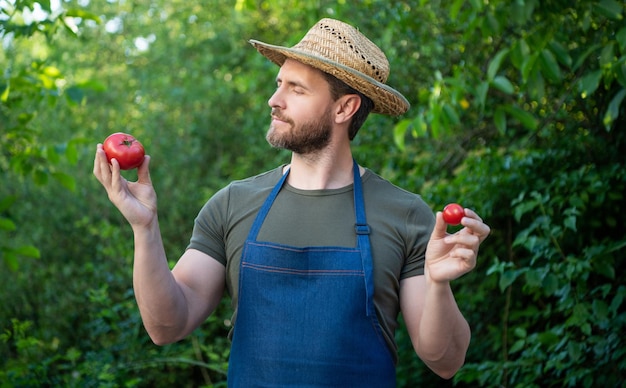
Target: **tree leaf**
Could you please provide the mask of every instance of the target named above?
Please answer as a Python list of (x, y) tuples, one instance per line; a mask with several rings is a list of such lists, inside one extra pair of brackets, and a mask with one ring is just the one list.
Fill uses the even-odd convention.
[(403, 119), (395, 125), (393, 131), (393, 135), (394, 141), (396, 145), (400, 150), (404, 151), (405, 147), (405, 138), (407, 129), (411, 122), (411, 120), (407, 119)]
[(617, 93), (613, 98), (609, 104), (608, 108), (604, 116), (603, 121), (606, 130), (610, 131), (613, 123), (619, 115), (619, 108), (625, 96), (626, 98), (626, 89), (623, 89)]
[(513, 65), (519, 70), (521, 70), (523, 64), (526, 58), (528, 58), (530, 51), (528, 44), (525, 39), (520, 39), (515, 42), (510, 53), (510, 59)]
[(522, 63), (521, 70), (522, 78), (524, 82), (524, 83), (528, 81), (529, 76), (533, 70), (536, 62), (539, 56), (539, 53), (534, 53), (524, 58), (524, 59)]
[(65, 173), (59, 172), (55, 172), (51, 174), (59, 183), (71, 191), (75, 191), (76, 187), (76, 183), (75, 179), (71, 176)]
[(489, 83), (485, 81), (479, 84), (476, 88), (475, 97), (479, 107), (480, 107), (481, 111), (484, 109), (487, 95), (489, 87)]
[(502, 273), (499, 282), (499, 287), (501, 292), (505, 292), (503, 291), (512, 284), (519, 276), (522, 272), (521, 270), (507, 270)]
[(7, 85), (0, 96), (0, 101), (5, 102), (5, 104), (8, 100), (10, 89), (10, 85), (8, 82)]
[(620, 59), (620, 60), (614, 67), (616, 78), (618, 82), (622, 87), (626, 88), (626, 56), (625, 56)]
[(74, 17), (75, 17), (87, 20), (91, 20), (97, 23), (97, 24), (101, 24), (101, 19), (97, 14), (78, 8), (74, 8), (72, 9), (68, 9), (65, 14), (65, 16)]
[(80, 87), (75, 86), (71, 86), (73, 87), (70, 87), (65, 90), (65, 94), (67, 101), (74, 104), (78, 104), (82, 102), (84, 99), (85, 95), (83, 91)]
[(492, 81), (495, 77), (500, 67), (503, 60), (509, 52), (508, 47), (498, 52), (491, 60), (488, 67), (487, 74), (487, 80)]
[(626, 54), (626, 27), (623, 27), (617, 32), (616, 37), (616, 41), (618, 42), (620, 50), (622, 54)]
[(600, 56), (599, 61), (601, 68), (608, 67), (610, 67), (615, 59), (615, 57), (614, 42), (609, 42), (602, 50)]
[(611, 302), (609, 309), (611, 310), (612, 316), (616, 316), (618, 314), (620, 306), (622, 305), (624, 298), (626, 295), (626, 287), (622, 286), (618, 287), (618, 291), (615, 296)]
[(594, 5), (594, 9), (598, 14), (614, 20), (623, 20), (622, 10), (623, 6), (615, 0), (603, 0), (598, 3)]
[(443, 109), (444, 116), (447, 120), (449, 122), (453, 125), (457, 125), (460, 124), (460, 119), (455, 109), (449, 104), (444, 104)]
[(513, 344), (509, 350), (509, 354), (513, 354), (521, 350), (526, 346), (526, 341), (523, 339), (519, 339), (521, 340), (518, 340)]
[(574, 231), (577, 231), (576, 223), (577, 219), (576, 216), (569, 216), (564, 219), (564, 225), (565, 227)]
[(506, 115), (504, 110), (499, 108), (495, 110), (494, 117), (494, 123), (500, 134), (503, 135), (506, 133), (507, 126)]
[(425, 121), (424, 122), (423, 114), (421, 113), (414, 118), (412, 126), (413, 129), (413, 133), (415, 137), (419, 137), (427, 135), (428, 127)]
[(68, 142), (67, 145), (65, 152), (66, 157), (69, 163), (70, 163), (75, 166), (78, 161), (78, 151), (77, 142), (72, 140), (72, 141)]
[(4, 252), (3, 257), (3, 259), (5, 263), (10, 270), (14, 272), (18, 270), (19, 266), (19, 261), (17, 255), (11, 251), (7, 252)]
[(465, 0), (456, 0), (451, 4), (450, 9), (450, 19), (452, 20), (456, 20), (460, 10), (463, 4), (465, 4)]
[(575, 71), (581, 66), (592, 53), (602, 46), (598, 44), (595, 44), (590, 46), (582, 52), (582, 54), (578, 56), (573, 66), (572, 65), (572, 70)]
[(519, 121), (522, 125), (528, 129), (532, 130), (536, 130), (538, 126), (538, 120), (530, 113), (516, 106), (512, 105), (506, 105), (505, 110), (514, 118)]
[(525, 274), (526, 282), (527, 286), (534, 288), (539, 288), (542, 286), (543, 280), (547, 274), (549, 269), (542, 267), (537, 268), (533, 268), (528, 270)]
[(562, 77), (561, 71), (557, 61), (555, 57), (551, 51), (547, 49), (543, 49), (541, 52), (540, 60), (542, 67), (543, 73), (551, 82), (557, 83), (561, 81)]
[(528, 93), (531, 98), (536, 101), (540, 101), (544, 98), (545, 94), (545, 83), (544, 78), (541, 72), (535, 70), (529, 77), (527, 83), (527, 87)]
[(602, 70), (598, 69), (583, 76), (579, 82), (579, 90), (581, 94), (582, 98), (586, 98), (595, 92), (599, 85), (602, 75)]
[(555, 56), (559, 63), (560, 63), (568, 68), (572, 66), (573, 61), (567, 50), (563, 45), (556, 41), (551, 41), (549, 44), (550, 49)]
[(16, 230), (16, 225), (13, 220), (10, 219), (5, 217), (0, 217), (0, 230), (8, 231), (12, 231)]
[(31, 258), (39, 259), (41, 255), (39, 249), (31, 245), (25, 245), (14, 249), (12, 251), (19, 255)]
[(497, 76), (494, 80), (493, 78), (492, 84), (495, 88), (507, 94), (511, 94), (514, 93), (515, 89), (512, 83), (504, 76)]
[(18, 197), (14, 195), (7, 195), (0, 199), (0, 212), (2, 212), (10, 208), (16, 201)]

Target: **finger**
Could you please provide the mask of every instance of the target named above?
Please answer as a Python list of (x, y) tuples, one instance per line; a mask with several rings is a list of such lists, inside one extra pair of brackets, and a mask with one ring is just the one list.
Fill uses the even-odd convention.
[(98, 144), (96, 150), (95, 154), (94, 152), (93, 172), (94, 176), (99, 177), (100, 173), (99, 162), (99, 156), (100, 144)]
[(467, 265), (468, 269), (473, 269), (476, 265), (476, 258), (477, 256), (475, 251), (471, 249), (459, 247), (454, 249), (450, 253), (450, 257), (456, 258), (460, 260)]
[(465, 216), (462, 221), (462, 225), (467, 228), (467, 231), (472, 234), (479, 236), (480, 240), (483, 241), (490, 233), (490, 227), (484, 223), (482, 219), (476, 212), (471, 209), (465, 208)]
[(480, 238), (477, 234), (471, 233), (466, 232), (468, 231), (461, 230), (453, 234), (446, 236), (444, 242), (451, 245), (470, 247), (470, 248), (478, 246), (480, 242)]
[(103, 149), (101, 144), (98, 144), (96, 150), (94, 161), (94, 168), (93, 173), (97, 178), (103, 185), (110, 181), (110, 169), (108, 161), (105, 153)]
[(149, 171), (149, 167), (150, 161), (151, 159), (149, 155), (145, 155), (144, 157), (144, 161), (142, 163), (138, 168), (138, 183), (145, 184), (151, 184), (151, 179)]
[(471, 234), (479, 237), (480, 241), (482, 241), (487, 238), (490, 233), (490, 227), (481, 221), (476, 220), (472, 219), (468, 219), (465, 223), (464, 221), (463, 224), (467, 230), (467, 232)]
[(110, 176), (111, 188), (116, 192), (121, 190), (122, 182), (121, 170), (119, 163), (116, 158), (111, 158), (110, 163)]
[(465, 213), (465, 217), (475, 219), (481, 222), (483, 221), (481, 217), (473, 210), (468, 208), (466, 208), (464, 209)]
[(438, 239), (446, 237), (447, 233), (447, 225), (443, 219), (443, 217), (442, 212), (438, 211), (435, 215), (436, 222), (433, 231), (431, 235), (431, 238), (438, 238)]

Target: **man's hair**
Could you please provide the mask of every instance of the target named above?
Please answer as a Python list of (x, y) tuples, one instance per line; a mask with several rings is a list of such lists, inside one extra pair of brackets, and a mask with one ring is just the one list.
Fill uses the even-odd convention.
[(374, 107), (374, 103), (370, 98), (359, 92), (329, 73), (322, 72), (330, 87), (331, 96), (335, 101), (341, 97), (348, 94), (355, 94), (359, 96), (361, 100), (360, 107), (353, 117), (349, 129), (349, 139), (352, 141)]

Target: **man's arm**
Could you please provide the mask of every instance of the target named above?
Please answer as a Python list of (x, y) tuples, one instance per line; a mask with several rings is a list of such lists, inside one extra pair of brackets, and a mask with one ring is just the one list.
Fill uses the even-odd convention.
[(222, 296), (225, 282), (225, 269), (223, 265), (209, 256), (196, 250), (187, 250), (182, 256), (174, 269), (170, 271), (162, 241), (157, 214), (157, 197), (150, 178), (149, 169), (150, 156), (145, 156), (144, 161), (138, 169), (138, 178), (136, 182), (130, 182), (121, 176), (119, 164), (114, 158), (110, 165), (100, 143), (95, 154), (93, 173), (106, 190), (109, 198), (131, 225), (134, 235), (135, 248), (133, 274), (133, 280), (135, 295), (145, 327), (155, 344), (164, 344), (174, 342), (183, 338), (196, 328), (217, 306)]
[(426, 252), (424, 276), (411, 277), (400, 281), (400, 305), (414, 349), (421, 359), (436, 373), (444, 378), (451, 378), (463, 364), (471, 337), (469, 325), (459, 310), (450, 286), (451, 281), (470, 271), (475, 267), (479, 245), (488, 236), (490, 229), (473, 210), (465, 209), (465, 216), (462, 222), (464, 228), (453, 235), (446, 234), (446, 225), (440, 212), (436, 216), (436, 223), (430, 238)]
[[(218, 306), (223, 294), (225, 279), (225, 267), (215, 259), (197, 250), (190, 249), (185, 252), (171, 271), (167, 263), (160, 234), (147, 229), (135, 231), (135, 250), (133, 274), (133, 281), (135, 296), (145, 328), (153, 342), (159, 346), (183, 339), (202, 323)], [(158, 223), (153, 226), (158, 230)]]

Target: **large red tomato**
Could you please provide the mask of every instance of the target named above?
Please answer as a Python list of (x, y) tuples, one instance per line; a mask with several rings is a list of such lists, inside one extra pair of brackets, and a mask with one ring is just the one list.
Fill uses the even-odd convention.
[(445, 206), (443, 210), (443, 218), (446, 223), (452, 225), (457, 225), (461, 223), (461, 221), (465, 214), (463, 207), (456, 203), (452, 203)]
[(141, 165), (144, 159), (145, 151), (143, 145), (131, 135), (119, 132), (110, 135), (104, 140), (103, 147), (108, 160), (111, 164), (111, 159), (115, 158), (118, 162), (122, 170), (128, 170), (133, 169)]

